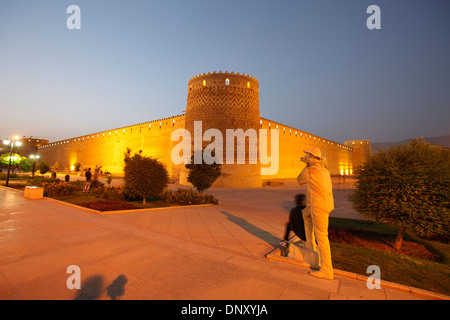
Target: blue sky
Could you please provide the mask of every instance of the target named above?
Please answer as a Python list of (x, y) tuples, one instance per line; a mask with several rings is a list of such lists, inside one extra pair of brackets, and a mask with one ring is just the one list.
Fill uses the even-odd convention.
[[(114, 1), (90, 0), (19, 1), (0, 0), (0, 137), (23, 136), (46, 137), (53, 141), (182, 114), (186, 105), (188, 80), (198, 74), (216, 71), (231, 71), (249, 74), (258, 79), (260, 86), (260, 110), (263, 117), (342, 143), (352, 139), (369, 139), (374, 142), (397, 141), (412, 137), (445, 135), (450, 133), (450, 1), (375, 1), (352, 0), (330, 1), (195, 0), (185, 1)], [(69, 30), (66, 26), (67, 6), (77, 4), (81, 10), (81, 30)], [(381, 8), (381, 30), (370, 30), (366, 27), (367, 7), (374, 4)]]

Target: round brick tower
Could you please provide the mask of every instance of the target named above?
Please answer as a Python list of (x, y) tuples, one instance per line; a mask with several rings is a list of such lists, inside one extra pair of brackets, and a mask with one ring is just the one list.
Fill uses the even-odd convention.
[[(223, 141), (223, 155), (222, 174), (214, 183), (213, 187), (261, 187), (261, 174), (258, 149), (255, 153), (249, 153), (249, 138), (245, 138), (245, 159), (237, 160), (238, 139), (234, 138), (233, 146), (234, 154), (234, 162), (230, 164), (226, 157), (227, 137), (227, 129), (235, 130), (242, 129), (244, 133), (254, 132), (257, 138), (260, 126), (259, 93), (259, 85), (256, 79), (247, 75), (231, 72), (214, 72), (195, 76), (189, 80), (185, 124), (185, 128), (190, 132), (192, 139), (192, 150), (194, 150), (194, 121), (201, 121), (202, 135), (209, 129), (217, 129), (222, 133)], [(187, 172), (183, 169), (180, 175), (180, 182), (185, 183)], [(203, 141), (203, 147), (209, 145), (211, 141)]]

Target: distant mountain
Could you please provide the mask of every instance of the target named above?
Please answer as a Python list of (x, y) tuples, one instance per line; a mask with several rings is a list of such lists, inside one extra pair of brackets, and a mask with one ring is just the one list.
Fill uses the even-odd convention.
[[(437, 145), (448, 148), (450, 148), (450, 135), (444, 135), (446, 136), (430, 137), (423, 137), (426, 141), (432, 144)], [(376, 153), (377, 149), (385, 150), (392, 146), (394, 146), (404, 144), (411, 142), (412, 138), (411, 139), (407, 139), (402, 141), (396, 142), (387, 142), (375, 143), (371, 143), (373, 153)]]

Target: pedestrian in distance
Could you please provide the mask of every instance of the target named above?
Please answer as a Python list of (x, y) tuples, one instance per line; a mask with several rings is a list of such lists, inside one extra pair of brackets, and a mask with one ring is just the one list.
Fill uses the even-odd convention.
[(86, 182), (85, 187), (83, 191), (84, 192), (89, 192), (90, 187), (91, 183), (92, 174), (91, 172), (91, 168), (87, 168), (89, 169), (85, 172)]

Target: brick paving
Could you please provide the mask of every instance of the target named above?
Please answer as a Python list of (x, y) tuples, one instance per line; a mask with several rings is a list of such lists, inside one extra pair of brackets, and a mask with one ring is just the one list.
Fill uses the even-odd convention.
[[(306, 268), (265, 258), (266, 254), (275, 249), (282, 234), (295, 193), (306, 191), (288, 179), (283, 186), (257, 189), (209, 189), (219, 200), (221, 205), (213, 205), (162, 209), (101, 215), (78, 207), (65, 205), (50, 199), (33, 200), (25, 199), (22, 192), (0, 187), (0, 299), (87, 299), (204, 300), (293, 300), (378, 299), (383, 300), (448, 298), (426, 292), (418, 292), (404, 286), (384, 286), (380, 289), (369, 290), (364, 281), (337, 273), (334, 280), (323, 280), (310, 277)], [(331, 216), (361, 219), (358, 213), (353, 211), (347, 198), (351, 190), (348, 185), (335, 184), (336, 209)], [(66, 270), (73, 264), (81, 269), (81, 289), (68, 289), (66, 283), (70, 275)]]

